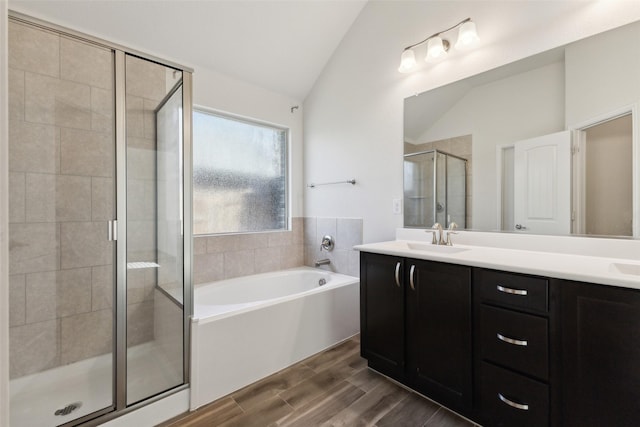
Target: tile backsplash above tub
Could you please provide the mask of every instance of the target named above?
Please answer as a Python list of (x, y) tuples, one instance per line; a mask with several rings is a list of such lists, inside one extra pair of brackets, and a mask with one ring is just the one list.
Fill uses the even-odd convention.
[(198, 284), (296, 267), (304, 265), (304, 255), (302, 218), (292, 218), (292, 229), (287, 231), (207, 236), (194, 236), (194, 263), (193, 267), (194, 283)]
[[(353, 246), (362, 244), (363, 238), (363, 220), (359, 218), (304, 217), (304, 241), (305, 265), (314, 267), (317, 260), (328, 259), (332, 262), (320, 268), (343, 274), (359, 277), (359, 252), (353, 250)], [(327, 234), (334, 238), (335, 246), (332, 251), (320, 250), (322, 239)]]
[[(359, 276), (359, 253), (351, 248), (355, 245), (362, 244), (362, 235), (363, 223), (362, 219), (346, 218), (335, 218), (297, 217), (292, 219), (292, 229), (288, 231), (207, 236), (194, 236), (194, 256), (193, 275), (195, 285), (226, 279), (298, 267), (305, 265), (313, 267), (316, 261), (322, 259), (330, 259), (332, 263), (321, 268), (354, 276)], [(328, 234), (334, 238), (335, 247), (332, 252), (320, 251), (321, 238)]]

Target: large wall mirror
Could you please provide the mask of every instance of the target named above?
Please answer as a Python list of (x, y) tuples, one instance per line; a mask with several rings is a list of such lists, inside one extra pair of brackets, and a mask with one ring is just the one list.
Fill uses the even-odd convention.
[(430, 228), (437, 221), (445, 227), (454, 222), (461, 228), (483, 231), (503, 231), (542, 234), (640, 237), (640, 124), (638, 107), (640, 101), (640, 21), (638, 21), (406, 99), (404, 105), (404, 227)]

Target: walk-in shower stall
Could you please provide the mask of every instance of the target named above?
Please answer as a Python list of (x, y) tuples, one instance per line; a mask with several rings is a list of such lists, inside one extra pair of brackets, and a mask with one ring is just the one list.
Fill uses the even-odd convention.
[(466, 200), (467, 196), (466, 183), (467, 160), (438, 150), (430, 150), (404, 155), (404, 227), (428, 228), (438, 221), (445, 228), (454, 221), (460, 228), (466, 228)]
[(12, 427), (96, 424), (185, 388), (188, 382), (188, 318), (191, 313), (191, 71), (106, 42), (11, 13), (9, 25), (9, 87), (10, 125), (9, 137), (10, 209), (10, 413)]

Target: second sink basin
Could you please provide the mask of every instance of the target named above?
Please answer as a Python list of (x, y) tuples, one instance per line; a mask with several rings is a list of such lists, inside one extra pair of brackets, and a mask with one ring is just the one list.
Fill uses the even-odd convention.
[(636, 264), (613, 263), (610, 265), (610, 269), (614, 272), (623, 274), (628, 275), (640, 276), (640, 265)]
[(446, 253), (450, 254), (464, 252), (469, 250), (468, 248), (464, 248), (453, 246), (438, 245), (417, 243), (407, 243), (408, 248), (412, 250), (433, 252), (436, 253)]

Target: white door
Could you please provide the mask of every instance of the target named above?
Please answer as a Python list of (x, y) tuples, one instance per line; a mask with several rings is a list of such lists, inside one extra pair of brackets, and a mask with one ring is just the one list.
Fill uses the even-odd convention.
[(516, 231), (539, 234), (569, 234), (571, 230), (570, 198), (571, 158), (570, 153), (571, 139), (569, 130), (517, 142), (514, 146), (514, 222)]

